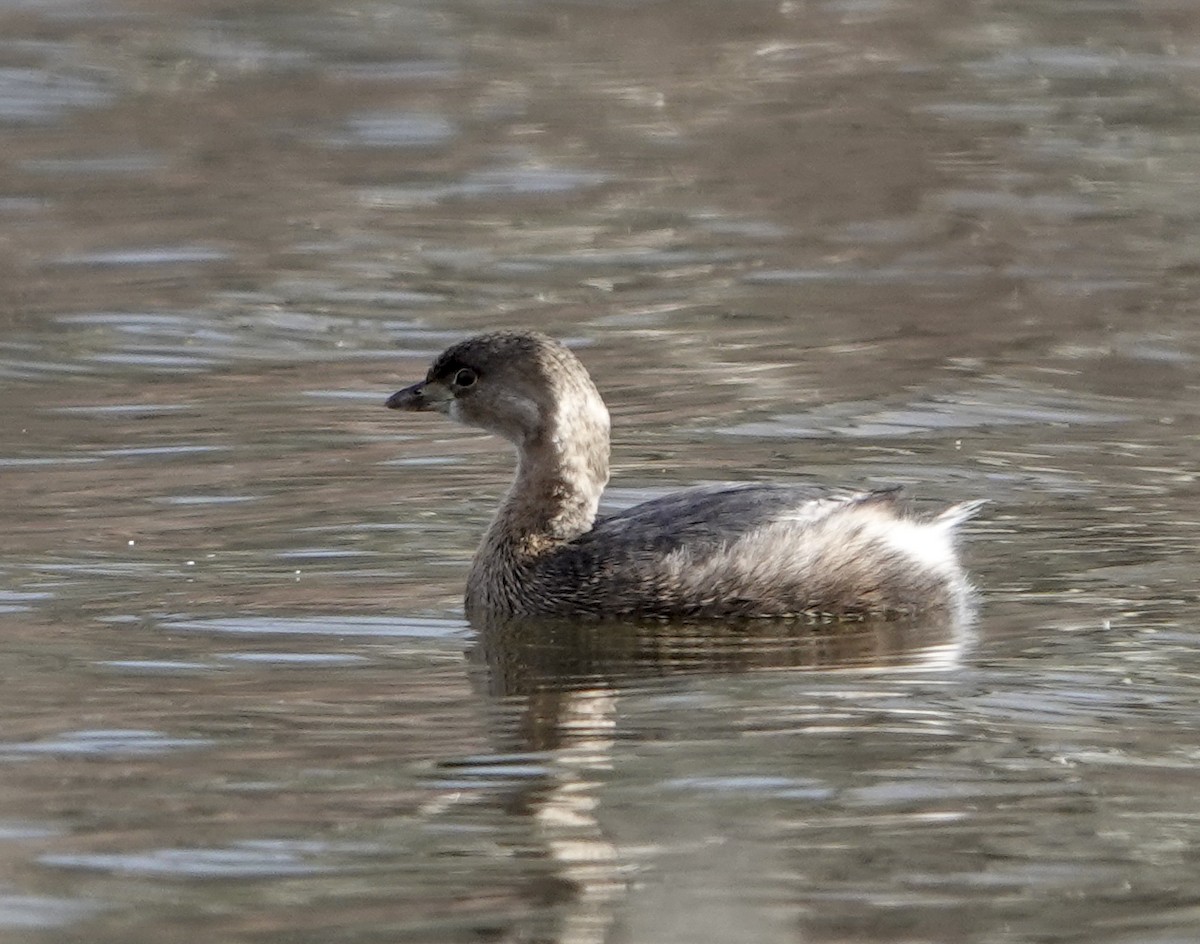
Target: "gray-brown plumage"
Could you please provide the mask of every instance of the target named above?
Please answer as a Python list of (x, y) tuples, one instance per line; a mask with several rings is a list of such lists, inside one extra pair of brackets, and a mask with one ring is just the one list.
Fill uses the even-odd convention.
[(394, 393), (386, 403), (391, 409), (438, 412), (505, 437), (517, 447), (518, 463), (515, 479), (473, 558), (464, 601), (470, 618), (559, 617), (601, 619), (713, 619), (831, 615), (839, 617), (914, 615), (935, 610), (967, 614), (971, 592), (953, 546), (955, 528), (977, 511), (980, 501), (955, 505), (930, 520), (916, 519), (899, 508), (895, 491), (856, 491), (764, 484), (686, 490), (595, 520), (598, 502), (609, 475), (609, 413), (585, 368), (565, 346), (539, 333), (500, 332), (473, 337), (446, 350), (432, 365), (425, 380)]

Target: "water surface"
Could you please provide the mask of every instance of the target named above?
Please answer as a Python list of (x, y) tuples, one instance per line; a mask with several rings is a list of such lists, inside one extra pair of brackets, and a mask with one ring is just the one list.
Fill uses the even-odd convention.
[[(1187, 3), (590, 3), (0, 3), (0, 380), (0, 674), (0, 928), (7, 941), (711, 941), (1164, 942), (1196, 939), (1200, 671), (1196, 627), (1200, 197), (1200, 20)], [(698, 482), (774, 480), (905, 486), (919, 506), (990, 496), (964, 546), (982, 601), (976, 626), (563, 627), (485, 632), (464, 623), (459, 600), (467, 561), (509, 474), (511, 458), (497, 441), (431, 417), (396, 417), (381, 402), (455, 338), (494, 326), (537, 326), (572, 343), (609, 399), (616, 430), (611, 508)]]

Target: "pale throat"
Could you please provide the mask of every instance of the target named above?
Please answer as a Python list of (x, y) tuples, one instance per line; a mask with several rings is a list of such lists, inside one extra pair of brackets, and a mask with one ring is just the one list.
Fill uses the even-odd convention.
[(518, 466), (513, 484), (491, 529), (502, 528), (506, 536), (538, 546), (568, 541), (590, 530), (594, 522), (600, 498), (609, 476), (609, 426), (607, 410), (600, 404), (589, 403), (570, 405), (564, 402), (539, 434), (518, 445)]

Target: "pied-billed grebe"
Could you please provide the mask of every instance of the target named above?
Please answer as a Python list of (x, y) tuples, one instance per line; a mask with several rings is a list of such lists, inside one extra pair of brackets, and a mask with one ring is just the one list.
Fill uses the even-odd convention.
[(436, 359), (424, 380), (394, 393), (385, 405), (403, 411), (435, 411), (502, 436), (517, 446), (518, 464), (515, 480), (474, 555), (464, 600), (468, 617), (493, 620), (523, 617), (614, 619), (707, 619), (816, 616), (903, 616), (940, 610), (966, 616), (971, 592), (952, 544), (956, 527), (977, 511), (980, 501), (955, 505), (930, 520), (915, 519), (898, 508), (896, 491), (847, 491), (800, 485), (755, 484), (686, 490), (596, 520), (597, 505), (609, 475), (609, 414), (586, 369), (569, 349), (551, 338), (531, 331), (483, 334), (452, 346)]

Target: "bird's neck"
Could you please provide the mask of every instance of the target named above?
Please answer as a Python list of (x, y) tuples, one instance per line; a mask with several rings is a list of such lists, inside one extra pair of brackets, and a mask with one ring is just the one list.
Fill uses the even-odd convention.
[(537, 555), (557, 545), (575, 538), (591, 529), (609, 472), (609, 449), (606, 435), (601, 442), (581, 443), (548, 438), (524, 445), (519, 451), (517, 471), (513, 483), (488, 531), (484, 544), (494, 544), (498, 541), (514, 545), (520, 555)]
[(518, 463), (514, 481), (483, 541), (479, 554), (502, 552), (518, 559), (535, 557), (592, 529), (600, 497), (609, 477), (609, 416), (599, 396), (588, 390), (589, 395), (562, 399), (543, 428), (518, 444)]
[(544, 411), (538, 429), (515, 440), (518, 456), (516, 475), (474, 557), (467, 584), (466, 603), (468, 614), (518, 611), (522, 589), (527, 588), (541, 561), (568, 542), (589, 531), (594, 523), (599, 501), (609, 475), (609, 414), (597, 391), (585, 377), (585, 382), (562, 389)]

